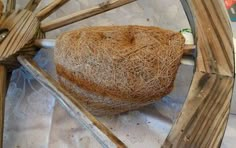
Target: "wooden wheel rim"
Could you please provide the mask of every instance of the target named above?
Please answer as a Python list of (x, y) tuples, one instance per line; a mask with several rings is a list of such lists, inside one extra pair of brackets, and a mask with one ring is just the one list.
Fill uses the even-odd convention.
[[(162, 147), (216, 147), (220, 145), (224, 134), (228, 119), (234, 81), (234, 65), (232, 33), (228, 20), (220, 0), (181, 0), (183, 6), (195, 35), (195, 40), (197, 44), (196, 63), (195, 71), (192, 83), (187, 98), (179, 115)], [(134, 1), (135, 0), (111, 0), (106, 3), (103, 3), (90, 9), (64, 17), (48, 23), (41, 24), (41, 29), (46, 32), (57, 28), (89, 17), (98, 14)], [(39, 20), (43, 20), (60, 6), (69, 0), (56, 0), (36, 14)], [(106, 142), (103, 146), (125, 147), (125, 145), (113, 139), (118, 139), (113, 135), (105, 134), (113, 143), (113, 145), (107, 145)], [(37, 6), (41, 0), (32, 0), (27, 4), (26, 9), (33, 11)], [(15, 8), (15, 0), (7, 0), (7, 11), (13, 11)], [(21, 57), (17, 59), (26, 67), (30, 62)], [(106, 129), (99, 128), (101, 132), (106, 133)], [(0, 96), (4, 97), (4, 93), (0, 92)], [(96, 121), (96, 120), (92, 115), (91, 117)], [(97, 128), (97, 124), (93, 126)], [(60, 23), (67, 21), (67, 23)], [(2, 81), (6, 76), (4, 75)]]
[(230, 104), (232, 95), (234, 80), (234, 56), (233, 51), (234, 51), (232, 39), (233, 39), (231, 28), (222, 5), (219, 0), (214, 1), (210, 0), (181, 0), (183, 6), (187, 15), (192, 28), (195, 32), (195, 40), (197, 44), (197, 51), (195, 71), (190, 89), (187, 98), (179, 115), (163, 145), (163, 147), (219, 147), (223, 138), (230, 110)]

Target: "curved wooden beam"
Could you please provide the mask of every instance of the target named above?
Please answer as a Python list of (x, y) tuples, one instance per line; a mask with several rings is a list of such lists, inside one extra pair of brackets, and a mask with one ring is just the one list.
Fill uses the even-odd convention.
[(42, 31), (46, 32), (62, 27), (79, 21), (93, 16), (110, 10), (124, 5), (133, 2), (137, 0), (108, 0), (108, 1), (98, 4), (98, 5), (91, 8), (87, 9), (71, 14), (70, 15), (59, 18), (50, 22), (41, 24), (41, 27)]
[(223, 138), (229, 114), (234, 81), (234, 63), (233, 44), (232, 40), (233, 38), (231, 29), (222, 4), (219, 0), (181, 0), (186, 12), (193, 30), (195, 30), (195, 38), (197, 45), (197, 50), (196, 69), (188, 96), (179, 115), (162, 147), (167, 148), (173, 148), (206, 147), (219, 147)]
[(37, 18), (42, 21), (43, 20), (46, 18), (55, 11), (67, 2), (70, 0), (55, 0), (48, 5), (39, 11), (36, 15)]

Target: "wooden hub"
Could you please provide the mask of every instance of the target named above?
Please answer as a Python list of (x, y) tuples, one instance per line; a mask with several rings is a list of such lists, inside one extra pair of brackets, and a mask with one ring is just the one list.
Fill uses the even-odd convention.
[(31, 11), (25, 10), (17, 10), (19, 11), (14, 11), (9, 14), (9, 13), (4, 14), (1, 18), (0, 23), (0, 28), (3, 29), (10, 31), (7, 34), (5, 31), (1, 32), (0, 36), (4, 39), (1, 40), (0, 47), (0, 64), (2, 64), (6, 66), (8, 71), (14, 70), (16, 68), (21, 65), (17, 62), (17, 61), (16, 57), (19, 55), (23, 55), (27, 57), (32, 57), (36, 54), (37, 50), (38, 50), (36, 46), (33, 45), (33, 41), (36, 39), (44, 38), (44, 33), (40, 30), (39, 25), (40, 27), (40, 23), (37, 18)]

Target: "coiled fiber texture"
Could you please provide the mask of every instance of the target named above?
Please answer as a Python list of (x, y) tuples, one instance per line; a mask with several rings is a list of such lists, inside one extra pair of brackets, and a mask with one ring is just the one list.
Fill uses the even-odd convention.
[(185, 41), (182, 34), (156, 27), (132, 26), (105, 26), (103, 27), (90, 27), (67, 32), (59, 36), (56, 43), (54, 59), (59, 80), (62, 86), (77, 98), (88, 111), (95, 115), (102, 115), (115, 114), (139, 108), (154, 102), (172, 91), (173, 85), (183, 52), (184, 43)]

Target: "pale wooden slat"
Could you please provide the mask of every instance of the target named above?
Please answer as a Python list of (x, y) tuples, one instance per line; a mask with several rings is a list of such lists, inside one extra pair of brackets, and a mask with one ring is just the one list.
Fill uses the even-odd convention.
[(70, 0), (55, 0), (53, 1), (48, 5), (39, 11), (36, 15), (36, 16), (39, 20), (43, 20), (59, 8), (67, 2)]
[(174, 124), (168, 136), (163, 145), (163, 147), (181, 148), (196, 147), (209, 147), (212, 145), (219, 145), (223, 136), (225, 126), (229, 113), (230, 101), (232, 96), (233, 78), (225, 76), (213, 75), (200, 72), (196, 72), (194, 76), (192, 84), (186, 101), (178, 118)]
[(117, 147), (121, 148), (126, 147), (115, 135), (100, 122), (83, 107), (78, 101), (79, 100), (75, 98), (69, 93), (56, 81), (48, 74), (41, 69), (33, 60), (24, 58), (25, 57), (19, 55), (18, 60), (32, 75), (34, 77), (46, 88), (54, 95), (66, 110), (80, 122), (83, 126), (87, 128), (104, 147)]
[(26, 9), (33, 12), (37, 7), (41, 1), (42, 0), (29, 0), (29, 1), (25, 7), (25, 9)]
[(222, 11), (216, 11), (214, 6), (216, 5), (218, 0), (188, 0), (190, 6), (196, 17), (197, 29), (198, 42), (197, 43), (198, 49), (201, 50), (201, 59), (198, 59), (198, 61), (203, 60), (202, 63), (205, 65), (197, 65), (197, 70), (209, 73), (213, 73), (230, 76), (233, 76), (234, 63), (233, 54), (232, 34), (229, 34), (229, 31), (225, 32), (224, 30), (231, 30), (231, 28), (224, 28), (227, 26), (227, 22), (222, 20), (224, 16)]
[[(35, 16), (31, 11), (23, 10), (19, 10), (21, 11), (15, 11), (10, 14), (6, 19), (1, 22), (0, 27), (9, 29), (9, 32), (5, 39), (4, 39), (0, 45), (0, 64), (7, 64), (7, 67), (14, 67), (17, 65), (16, 58), (20, 53), (26, 45), (30, 43), (32, 39), (34, 39), (37, 34), (38, 34), (39, 30), (39, 22)], [(31, 49), (35, 52), (36, 49), (32, 48)], [(30, 48), (26, 48), (29, 49), (30, 49)]]
[(224, 31), (228, 33), (227, 34), (229, 35), (229, 38), (232, 37), (233, 32), (232, 31), (232, 30), (227, 29), (230, 28), (231, 28), (231, 24), (228, 18), (228, 14), (227, 14), (228, 12), (226, 8), (225, 7), (224, 1), (217, 1), (219, 0), (216, 1), (213, 3), (214, 7), (217, 12), (217, 14), (221, 14), (223, 15), (219, 15), (221, 21), (225, 23), (221, 23), (224, 25)]
[(16, 0), (7, 0), (6, 9), (7, 14), (9, 12), (11, 12), (15, 10), (16, 2)]
[(5, 104), (5, 99), (7, 88), (7, 71), (5, 67), (6, 66), (0, 65), (0, 147), (2, 148), (3, 143), (3, 139), (4, 123), (4, 118), (5, 106), (4, 108)]
[(194, 15), (187, 14), (187, 16), (195, 16), (189, 19), (194, 29), (196, 25), (196, 31), (197, 51), (196, 70), (187, 98), (179, 115), (163, 145), (163, 147), (179, 148), (200, 147), (219, 147), (221, 143), (227, 123), (230, 107), (230, 103), (232, 98), (232, 94), (234, 79), (234, 64), (232, 40), (232, 32), (224, 13), (220, 8), (216, 10), (216, 6), (220, 4), (219, 0), (182, 0), (184, 8), (191, 11), (186, 11), (186, 13), (190, 13)]
[(71, 14), (67, 16), (62, 17), (52, 21), (51, 22), (43, 23), (42, 24), (40, 28), (45, 32), (53, 30), (70, 24), (87, 18), (104, 12), (110, 10), (124, 5), (136, 1), (134, 0), (109, 0), (105, 2), (91, 8), (87, 9)]
[[(232, 54), (232, 46), (233, 48), (232, 41), (232, 37), (233, 35), (231, 29), (224, 28), (226, 27), (227, 21), (225, 22), (222, 20), (221, 19), (223, 14), (222, 13), (224, 12), (219, 12), (215, 6), (216, 2), (213, 2), (208, 0), (206, 1), (202, 1), (203, 5), (206, 8), (204, 9), (208, 9), (207, 14), (209, 16), (209, 20), (210, 20), (212, 24), (216, 24), (211, 26), (216, 30), (215, 33), (218, 39), (221, 44), (222, 48), (225, 48), (226, 55), (228, 55)], [(233, 58), (229, 58), (230, 61), (228, 62), (233, 63)]]

